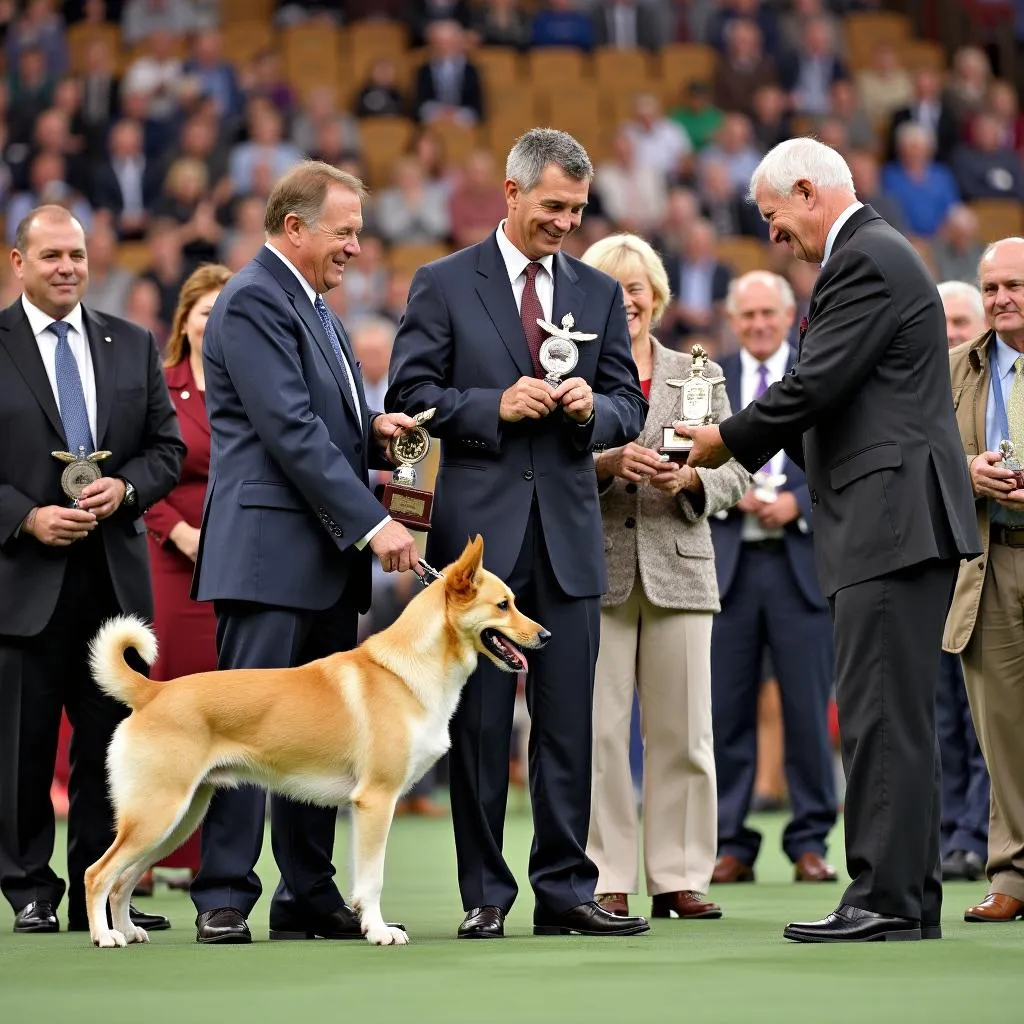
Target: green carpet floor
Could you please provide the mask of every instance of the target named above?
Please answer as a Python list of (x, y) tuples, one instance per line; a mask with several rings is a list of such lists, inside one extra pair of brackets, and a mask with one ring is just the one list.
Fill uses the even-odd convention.
[[(712, 894), (726, 910), (724, 920), (707, 922), (656, 922), (650, 934), (625, 940), (533, 938), (528, 888), (512, 912), (504, 942), (455, 942), (452, 937), (460, 919), (450, 822), (402, 819), (391, 833), (384, 900), (385, 917), (405, 922), (413, 941), (407, 948), (374, 948), (362, 943), (267, 942), (267, 895), (261, 900), (251, 918), (256, 942), (248, 947), (203, 948), (194, 944), (193, 908), (186, 896), (163, 889), (139, 905), (170, 915), (173, 930), (155, 934), (150, 945), (95, 951), (84, 934), (15, 936), (6, 903), (0, 911), (0, 1022), (43, 1024), (159, 1024), (357, 1022), (419, 1022), (528, 1024), (604, 1022), (792, 1022), (868, 1022), (1012, 1022), (1024, 1019), (1017, 984), (1024, 971), (1024, 923), (996, 926), (965, 925), (961, 911), (984, 892), (983, 885), (948, 885), (943, 942), (798, 947), (781, 939), (786, 921), (817, 918), (833, 907), (841, 886), (795, 885), (777, 844), (784, 817), (772, 814), (756, 821), (767, 835), (756, 884), (717, 888)], [(530, 839), (529, 818), (513, 797), (505, 843), (523, 886)], [(268, 844), (259, 868), (267, 890), (277, 883)], [(340, 824), (336, 863), (348, 864), (348, 826)], [(841, 835), (832, 844), (837, 864), (842, 862)], [(635, 909), (647, 912), (648, 901), (635, 900)]]

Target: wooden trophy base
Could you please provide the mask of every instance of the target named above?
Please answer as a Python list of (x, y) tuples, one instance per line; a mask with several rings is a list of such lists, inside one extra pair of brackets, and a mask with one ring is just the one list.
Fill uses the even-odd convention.
[(675, 463), (679, 465), (685, 464), (693, 447), (693, 441), (677, 434), (672, 426), (665, 426), (663, 430), (662, 444), (657, 450), (664, 461)]
[(426, 532), (430, 531), (432, 506), (434, 496), (432, 492), (390, 482), (384, 485), (380, 499), (391, 518), (412, 530)]

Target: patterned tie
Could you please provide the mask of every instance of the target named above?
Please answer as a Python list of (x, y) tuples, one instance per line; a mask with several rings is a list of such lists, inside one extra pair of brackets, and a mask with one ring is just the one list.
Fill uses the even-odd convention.
[(1010, 439), (1018, 450), (1024, 450), (1024, 355), (1017, 357), (1014, 363), (1015, 376), (1009, 398), (1007, 409), (1007, 415), (1010, 434)]
[[(757, 371), (758, 377), (754, 395), (754, 400), (756, 400), (764, 395), (768, 388), (768, 383), (767, 379), (768, 369), (766, 363), (761, 363), (758, 367)], [(772, 460), (768, 460), (770, 461), (759, 468), (758, 472), (771, 473)]]
[(88, 454), (95, 450), (79, 368), (68, 341), (70, 325), (61, 319), (50, 324), (48, 329), (57, 337), (55, 368), (60, 412), (69, 452), (77, 456), (83, 447)]
[(542, 343), (545, 339), (545, 332), (536, 321), (544, 318), (543, 310), (536, 289), (535, 280), (542, 265), (532, 261), (526, 268), (526, 281), (521, 302), (521, 319), (525, 337), (531, 356), (535, 377), (544, 377), (545, 372), (540, 362), (539, 355)]
[(314, 303), (315, 308), (337, 360), (344, 373), (349, 386), (355, 408), (359, 410), (358, 394), (348, 362), (343, 353), (338, 335), (331, 316), (323, 300), (322, 296), (318, 295)]

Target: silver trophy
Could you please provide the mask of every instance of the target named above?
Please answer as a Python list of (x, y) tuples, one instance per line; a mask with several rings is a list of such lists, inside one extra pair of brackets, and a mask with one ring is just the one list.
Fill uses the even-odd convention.
[(785, 474), (775, 474), (762, 470), (753, 475), (754, 496), (759, 500), (766, 503), (777, 502), (779, 490), (787, 478)]
[(1015, 489), (1020, 489), (1024, 488), (1024, 469), (1017, 457), (1013, 442), (1007, 439), (1003, 439), (999, 445), (999, 450), (1003, 457), (1002, 468), (1009, 470), (1015, 473), (1015, 479), (1014, 481)]
[[(708, 356), (702, 345), (696, 344), (691, 348), (692, 362), (688, 377), (677, 379), (666, 379), (665, 385), (679, 389), (680, 397), (679, 419), (689, 428), (713, 423), (713, 406), (714, 386), (724, 384), (724, 376), (712, 377), (707, 375)], [(693, 441), (676, 433), (673, 425), (663, 425), (662, 445), (658, 450), (664, 461), (684, 461), (693, 446)]]
[(573, 331), (575, 323), (573, 315), (568, 312), (562, 319), (560, 328), (542, 319), (537, 320), (538, 325), (550, 336), (542, 343), (539, 354), (539, 360), (546, 373), (543, 380), (556, 389), (561, 383), (563, 378), (573, 370), (578, 362), (579, 352), (577, 343), (596, 339), (599, 335)]

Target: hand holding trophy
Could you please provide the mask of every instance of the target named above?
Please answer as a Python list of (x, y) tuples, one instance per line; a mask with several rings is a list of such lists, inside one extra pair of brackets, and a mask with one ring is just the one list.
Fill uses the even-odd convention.
[(425, 532), (429, 531), (433, 497), (433, 492), (415, 487), (417, 479), (414, 466), (426, 459), (430, 445), (430, 437), (423, 425), (432, 418), (436, 410), (432, 408), (413, 416), (417, 426), (395, 433), (389, 441), (387, 450), (388, 456), (396, 465), (390, 481), (384, 486), (381, 501), (391, 517), (408, 528)]
[(1014, 443), (1010, 440), (1006, 439), (1000, 442), (999, 451), (1003, 455), (1002, 468), (1014, 472), (1014, 489), (1024, 489), (1024, 470), (1016, 454)]
[[(708, 375), (707, 368), (709, 359), (702, 345), (696, 344), (691, 348), (692, 364), (688, 377), (665, 380), (666, 385), (679, 389), (680, 402), (678, 420), (687, 426), (695, 427), (714, 423), (713, 408), (714, 386), (724, 384), (724, 376), (712, 377)], [(677, 434), (673, 424), (663, 425), (662, 444), (657, 451), (664, 461), (685, 463), (693, 444), (692, 440)]]

